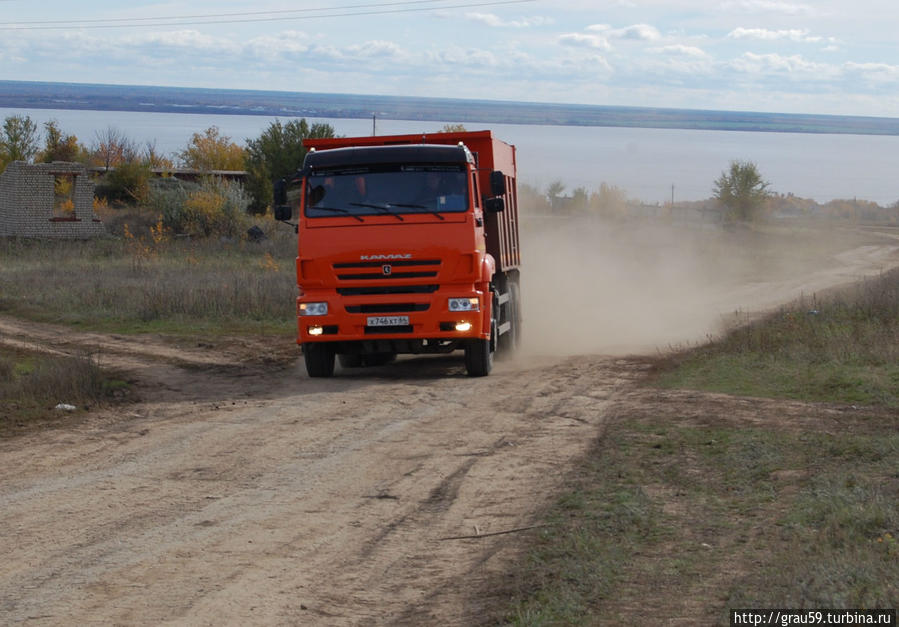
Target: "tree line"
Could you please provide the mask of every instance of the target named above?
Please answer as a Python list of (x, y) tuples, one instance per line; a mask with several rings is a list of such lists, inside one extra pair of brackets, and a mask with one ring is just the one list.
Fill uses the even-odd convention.
[[(193, 134), (183, 149), (171, 156), (161, 155), (152, 141), (140, 147), (118, 129), (112, 127), (96, 132), (92, 144), (87, 147), (73, 135), (64, 132), (54, 119), (45, 123), (42, 146), (37, 125), (27, 116), (10, 116), (5, 119), (0, 134), (0, 172), (12, 161), (41, 162), (66, 161), (104, 168), (107, 172), (99, 181), (98, 194), (112, 201), (139, 203), (146, 201), (151, 169), (173, 169), (176, 165), (205, 172), (217, 170), (238, 170), (247, 172), (243, 188), (249, 199), (247, 209), (254, 213), (263, 213), (272, 203), (272, 181), (292, 175), (302, 163), (306, 152), (303, 139), (336, 137), (330, 124), (308, 124), (305, 119), (296, 119), (283, 123), (277, 119), (256, 138), (247, 139), (242, 147), (214, 126)], [(885, 209), (866, 201), (833, 201), (819, 209), (814, 202), (773, 193), (754, 161), (733, 160), (712, 184), (710, 202), (722, 221), (728, 223), (754, 223), (777, 211), (798, 215), (820, 214), (830, 217), (896, 221), (899, 203)], [(608, 218), (625, 218), (638, 202), (628, 198), (624, 189), (605, 183), (593, 193), (580, 186), (567, 195), (562, 181), (554, 181), (542, 192), (521, 184), (521, 195), (535, 211), (550, 213), (589, 213)], [(445, 125), (441, 132), (465, 131), (463, 125)]]
[(263, 213), (272, 202), (272, 181), (293, 174), (302, 163), (306, 151), (302, 144), (304, 139), (335, 137), (334, 129), (328, 124), (316, 123), (309, 125), (305, 119), (272, 122), (257, 138), (247, 139), (244, 146), (239, 145), (214, 126), (192, 135), (186, 146), (171, 157), (160, 154), (153, 141), (140, 146), (117, 128), (111, 127), (95, 133), (94, 140), (88, 147), (74, 135), (64, 132), (55, 119), (44, 123), (43, 144), (37, 124), (26, 114), (6, 117), (0, 132), (0, 173), (12, 162), (49, 163), (56, 161), (78, 162), (93, 167), (102, 167), (107, 171), (100, 183), (100, 191), (113, 200), (145, 202), (152, 169), (173, 169), (175, 165), (204, 172), (218, 170), (247, 172), (244, 187), (250, 198), (249, 212)]

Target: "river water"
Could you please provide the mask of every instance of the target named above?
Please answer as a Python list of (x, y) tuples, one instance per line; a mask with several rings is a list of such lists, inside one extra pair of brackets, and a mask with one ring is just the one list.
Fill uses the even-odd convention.
[[(542, 189), (560, 179), (569, 191), (579, 186), (593, 192), (604, 182), (625, 189), (630, 197), (650, 203), (703, 199), (712, 196), (713, 181), (736, 159), (755, 162), (774, 193), (789, 193), (823, 202), (838, 198), (860, 198), (888, 206), (899, 201), (899, 180), (895, 175), (895, 161), (899, 151), (899, 136), (834, 135), (627, 128), (523, 125), (501, 124), (479, 125), (466, 122), (467, 130), (492, 129), (495, 136), (517, 146), (520, 181)], [(238, 144), (259, 136), (275, 118), (260, 116), (0, 108), (0, 118), (25, 114), (41, 126), (48, 120), (57, 119), (63, 132), (76, 135), (86, 146), (94, 143), (98, 132), (113, 126), (141, 146), (154, 141), (158, 151), (167, 155), (183, 150), (192, 135), (214, 125)], [(452, 122), (377, 120), (376, 134), (400, 134), (435, 131)], [(331, 123), (338, 135), (371, 135), (373, 120), (308, 118), (309, 122)]]

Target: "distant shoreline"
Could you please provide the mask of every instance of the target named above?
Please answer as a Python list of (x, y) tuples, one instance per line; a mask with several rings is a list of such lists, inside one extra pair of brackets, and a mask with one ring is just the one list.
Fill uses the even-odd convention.
[(377, 119), (559, 126), (590, 126), (757, 132), (873, 135), (899, 135), (899, 118), (650, 108), (460, 99), (190, 88), (12, 81), (0, 81), (0, 108), (47, 109), (173, 113), (255, 115), (282, 117)]

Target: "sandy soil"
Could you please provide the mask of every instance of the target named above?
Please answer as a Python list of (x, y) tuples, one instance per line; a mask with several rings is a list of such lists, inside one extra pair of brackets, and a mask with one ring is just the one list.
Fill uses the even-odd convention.
[[(516, 550), (516, 530), (538, 524), (535, 514), (564, 482), (572, 460), (583, 454), (601, 429), (611, 403), (619, 410), (645, 369), (640, 359), (596, 356), (550, 356), (527, 353), (516, 360), (500, 362), (490, 378), (468, 379), (459, 357), (406, 358), (385, 367), (340, 372), (333, 380), (308, 380), (289, 341), (273, 338), (244, 339), (225, 348), (204, 345), (175, 347), (158, 339), (104, 336), (0, 317), (0, 343), (65, 352), (99, 349), (103, 364), (131, 373), (142, 401), (117, 411), (93, 412), (69, 425), (27, 433), (0, 443), (0, 622), (46, 624), (424, 624), (463, 625), (480, 623), (493, 598), (487, 584), (500, 577)], [(720, 296), (723, 308), (764, 300), (766, 305), (894, 264), (899, 244), (880, 242), (849, 250), (830, 268), (763, 285), (749, 281)]]

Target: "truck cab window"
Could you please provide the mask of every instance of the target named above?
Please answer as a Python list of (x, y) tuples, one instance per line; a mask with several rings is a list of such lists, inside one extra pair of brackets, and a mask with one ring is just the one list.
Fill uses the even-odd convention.
[(340, 214), (356, 216), (375, 215), (388, 213), (398, 215), (443, 212), (463, 212), (470, 209), (465, 165), (401, 166), (347, 169), (317, 172), (307, 177), (306, 188), (306, 217), (333, 217)]

